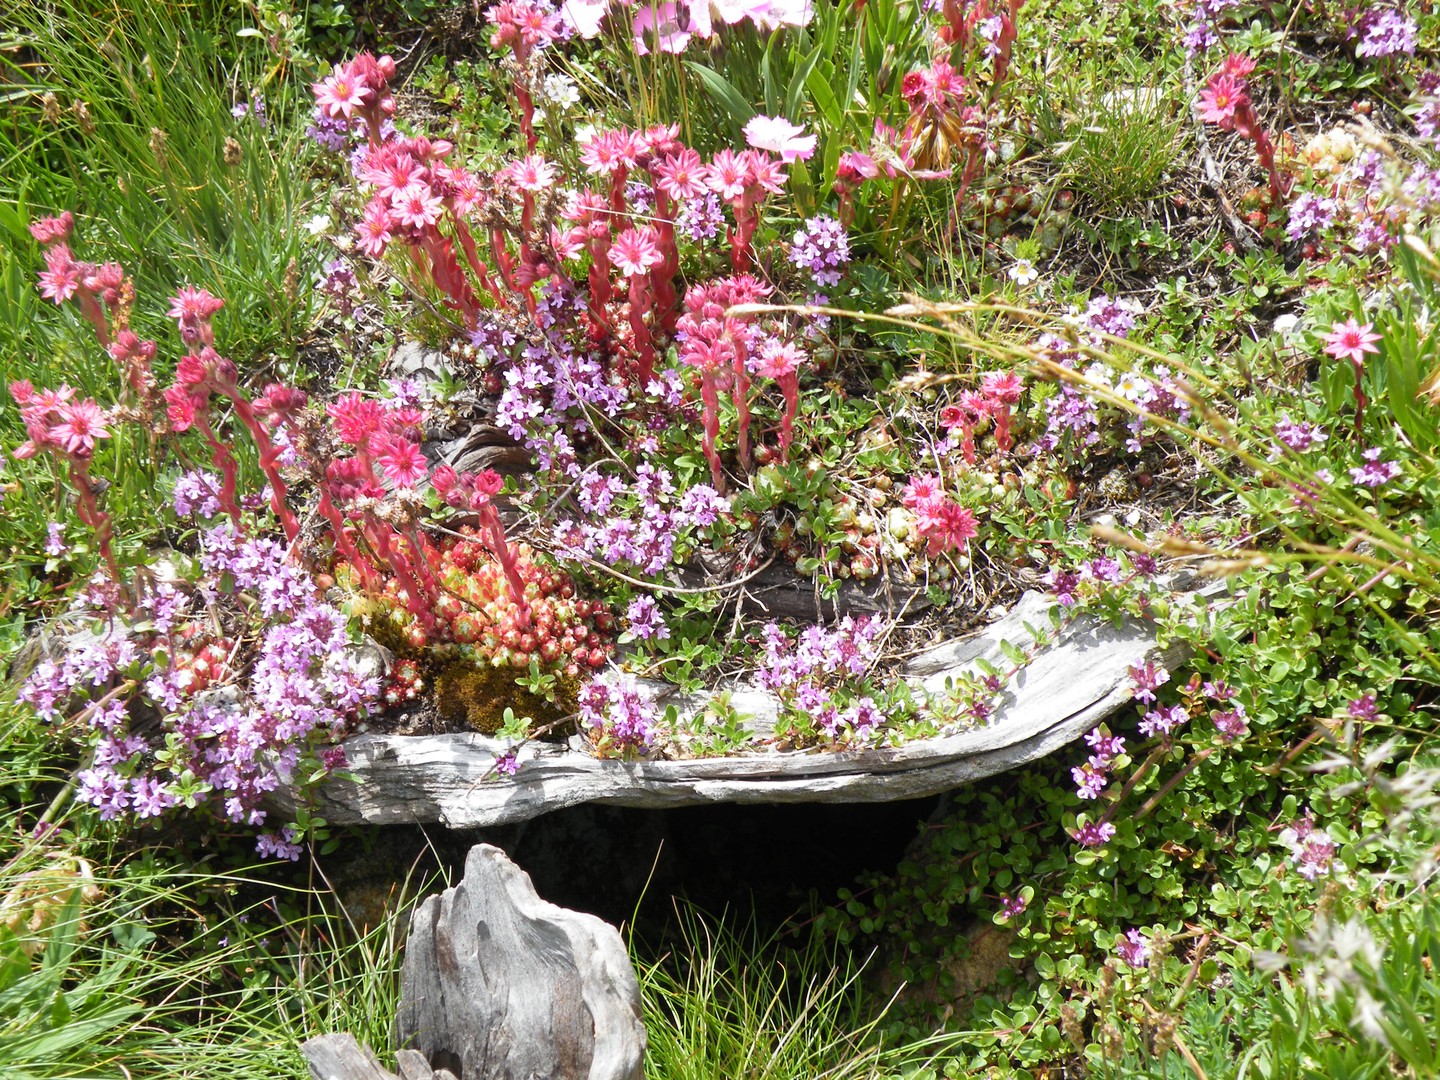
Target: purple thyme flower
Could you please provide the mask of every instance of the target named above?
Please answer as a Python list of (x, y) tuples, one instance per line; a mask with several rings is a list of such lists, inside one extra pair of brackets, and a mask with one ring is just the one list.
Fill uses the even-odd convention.
[(64, 524), (57, 522), (50, 522), (47, 526), (47, 537), (44, 548), (46, 554), (51, 557), (59, 557), (65, 554), (68, 549), (64, 539)]
[(1328, 436), (1324, 429), (1315, 424), (1303, 421), (1295, 421), (1284, 415), (1275, 426), (1276, 437), (1289, 449), (1296, 452), (1305, 452), (1327, 440)]
[(203, 518), (212, 518), (220, 514), (221, 506), (219, 496), (220, 484), (212, 475), (201, 470), (192, 470), (182, 474), (176, 482), (172, 497), (172, 504), (177, 515), (186, 516), (197, 512)]
[(1022, 896), (1015, 896), (1001, 895), (1001, 914), (1006, 919), (1012, 919), (1025, 911), (1027, 907), (1027, 900)]
[(1126, 934), (1124, 938), (1118, 939), (1114, 947), (1117, 954), (1128, 966), (1138, 969), (1146, 967), (1150, 953), (1150, 942), (1139, 929), (1131, 929)]
[(1365, 460), (1365, 464), (1349, 469), (1353, 481), (1357, 484), (1371, 488), (1378, 488), (1402, 474), (1402, 468), (1398, 462), (1379, 460), (1383, 452), (1381, 448), (1375, 447), (1363, 451), (1362, 456)]
[(1356, 55), (1362, 57), (1381, 58), (1402, 54), (1413, 55), (1416, 48), (1417, 25), (1409, 17), (1392, 8), (1374, 8), (1362, 16), (1356, 27), (1360, 40), (1356, 47)]
[(628, 606), (627, 615), (631, 631), (639, 640), (664, 640), (669, 638), (669, 630), (654, 598), (646, 594), (634, 598)]
[(286, 859), (297, 862), (303, 849), (296, 841), (298, 836), (291, 827), (286, 826), (277, 834), (266, 833), (258, 835), (256, 846), (257, 853), (263, 858)]
[(1333, 199), (1304, 192), (1290, 206), (1287, 234), (1292, 241), (1298, 241), (1333, 224), (1338, 205)]
[(815, 284), (821, 287), (833, 287), (840, 282), (844, 267), (850, 260), (849, 242), (844, 226), (835, 218), (822, 215), (808, 219), (804, 227), (794, 234), (789, 254), (792, 264), (808, 271)]
[(1120, 756), (1125, 752), (1125, 738), (1109, 733), (1104, 727), (1096, 727), (1085, 736), (1085, 740), (1092, 750), (1095, 757), (1107, 763)]
[(1384, 221), (1374, 217), (1365, 217), (1357, 224), (1353, 238), (1353, 246), (1360, 252), (1378, 251), (1386, 254), (1397, 243), (1397, 238)]
[(643, 693), (633, 677), (619, 672), (607, 672), (591, 680), (581, 692), (579, 700), (580, 720), (598, 736), (607, 738), (622, 749), (648, 749), (657, 738), (659, 718), (652, 700)]
[(1142, 665), (1131, 665), (1129, 672), (1133, 687), (1133, 698), (1141, 702), (1152, 703), (1156, 700), (1154, 691), (1170, 680), (1170, 673), (1163, 667), (1148, 660)]
[(1374, 720), (1378, 714), (1376, 694), (1368, 693), (1348, 703), (1348, 713), (1351, 718), (1362, 721)]
[(1323, 830), (1319, 829), (1312, 815), (1308, 811), (1291, 826), (1282, 831), (1279, 836), (1280, 842), (1291, 849), (1291, 859), (1301, 876), (1312, 881), (1329, 871), (1338, 846)]
[(494, 762), (494, 770), (497, 774), (507, 776), (514, 776), (518, 771), (519, 766), (517, 753), (514, 749), (510, 749), (497, 756)]
[(1109, 841), (1116, 833), (1116, 827), (1110, 822), (1086, 823), (1074, 832), (1073, 837), (1077, 843), (1085, 847), (1100, 847)]
[(1076, 601), (1075, 592), (1079, 585), (1079, 576), (1074, 573), (1054, 568), (1045, 575), (1043, 579), (1055, 596), (1058, 604), (1062, 607), (1072, 606)]
[(1083, 565), (1082, 570), (1085, 576), (1098, 582), (1107, 583), (1118, 583), (1122, 578), (1122, 567), (1118, 560), (1102, 556), (1092, 560)]
[(1168, 735), (1189, 720), (1188, 714), (1183, 706), (1177, 704), (1167, 707), (1161, 707), (1147, 713), (1139, 725), (1140, 732), (1147, 737), (1158, 733)]
[(317, 115), (305, 135), (326, 151), (332, 153), (341, 153), (349, 146), (350, 129), (348, 123), (340, 118), (333, 118), (326, 115)]
[(712, 192), (707, 192), (700, 197), (686, 201), (676, 219), (676, 226), (697, 244), (705, 240), (712, 239), (717, 235), (724, 224), (724, 215), (722, 205), (717, 195)]
[(1108, 784), (1108, 770), (1105, 766), (1097, 767), (1095, 763), (1097, 759), (1093, 758), (1084, 765), (1071, 768), (1072, 778), (1077, 786), (1077, 796), (1083, 800), (1095, 800)]
[(1226, 702), (1233, 699), (1237, 692), (1222, 679), (1213, 681), (1206, 681), (1201, 688), (1204, 695), (1218, 702)]
[(1223, 742), (1230, 743), (1242, 737), (1248, 733), (1248, 728), (1244, 706), (1237, 702), (1233, 709), (1212, 713), (1212, 720)]
[(1136, 326), (1136, 314), (1140, 309), (1134, 301), (1111, 299), (1108, 295), (1102, 294), (1090, 301), (1081, 318), (1090, 329), (1116, 337), (1126, 337)]

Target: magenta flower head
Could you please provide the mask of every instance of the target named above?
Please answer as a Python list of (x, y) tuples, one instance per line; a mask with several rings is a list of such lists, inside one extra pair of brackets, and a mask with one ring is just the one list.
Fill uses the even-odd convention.
[(374, 92), (359, 75), (337, 64), (329, 77), (311, 86), (317, 106), (332, 118), (350, 120), (358, 109), (362, 109), (368, 104)]
[(418, 445), (405, 439), (377, 440), (376, 460), (386, 478), (399, 486), (410, 488), (426, 477), (428, 470), (428, 464)]
[(40, 289), (43, 296), (58, 305), (73, 297), (81, 287), (86, 265), (75, 261), (65, 243), (56, 243), (45, 251), (46, 269), (39, 274)]
[(659, 244), (657, 231), (648, 225), (624, 230), (615, 239), (608, 252), (609, 260), (627, 277), (642, 275), (650, 268), (659, 264), (663, 257)]
[(697, 152), (689, 148), (682, 148), (678, 152), (666, 155), (653, 166), (657, 187), (668, 196), (678, 201), (694, 199), (708, 190), (706, 182), (707, 169)]
[(44, 217), (30, 224), (29, 231), (38, 242), (47, 247), (57, 242), (68, 240), (73, 228), (73, 215), (69, 210), (56, 217)]
[(1248, 101), (1247, 89), (1243, 80), (1221, 72), (1210, 79), (1206, 86), (1200, 93), (1201, 119), (1227, 129), (1234, 125), (1236, 110)]
[(192, 347), (199, 345), (211, 346), (214, 342), (214, 333), (211, 323), (215, 314), (224, 306), (224, 301), (214, 296), (205, 290), (184, 285), (171, 300), (170, 317), (176, 319), (182, 341)]
[(1079, 827), (1072, 835), (1077, 843), (1085, 847), (1101, 847), (1111, 839), (1116, 834), (1116, 828), (1112, 823), (1105, 821), (1093, 823), (1087, 823)]
[(384, 430), (385, 410), (379, 402), (364, 397), (358, 393), (352, 392), (342, 396), (328, 406), (327, 410), (341, 439), (348, 444), (360, 447), (368, 447), (370, 438)]
[(55, 410), (58, 423), (51, 427), (49, 434), (54, 443), (67, 454), (78, 459), (88, 459), (93, 455), (96, 440), (108, 438), (110, 434), (104, 425), (109, 420), (106, 413), (92, 398), (80, 401), (63, 404)]
[(1353, 317), (1343, 322), (1332, 323), (1331, 332), (1325, 338), (1325, 352), (1336, 359), (1348, 359), (1358, 367), (1362, 365), (1366, 354), (1373, 354), (1379, 351), (1375, 343), (1381, 340), (1381, 336), (1372, 332), (1373, 323), (1359, 324)]

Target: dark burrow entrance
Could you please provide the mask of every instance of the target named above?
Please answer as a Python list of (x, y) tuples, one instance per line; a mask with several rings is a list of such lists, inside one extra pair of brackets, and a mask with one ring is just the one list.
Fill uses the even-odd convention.
[(426, 828), (394, 827), (370, 831), (365, 849), (329, 857), (326, 869), (343, 901), (368, 919), (372, 905), (394, 903), (394, 887), (414, 865), (417, 878), (444, 867), (455, 880), (470, 846), (483, 841), (497, 845), (530, 875), (540, 896), (562, 906), (591, 913), (617, 925), (634, 923), (643, 940), (663, 938), (675, 916), (674, 898), (681, 898), (710, 915), (754, 919), (756, 929), (769, 935), (794, 917), (834, 901), (836, 893), (867, 872), (893, 872), (940, 801), (936, 797), (887, 803), (845, 804), (716, 805), (659, 810), (587, 805), (556, 811), (526, 822), (485, 830), (454, 832), (435, 826)]

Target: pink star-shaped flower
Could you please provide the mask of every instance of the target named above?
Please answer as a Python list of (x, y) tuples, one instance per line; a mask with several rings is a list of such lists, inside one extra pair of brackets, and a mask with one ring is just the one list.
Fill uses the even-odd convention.
[(1362, 365), (1366, 354), (1380, 352), (1374, 343), (1381, 340), (1381, 336), (1371, 332), (1374, 326), (1370, 323), (1360, 324), (1353, 317), (1343, 322), (1333, 323), (1331, 332), (1326, 338), (1325, 352), (1337, 359), (1349, 359), (1358, 367)]

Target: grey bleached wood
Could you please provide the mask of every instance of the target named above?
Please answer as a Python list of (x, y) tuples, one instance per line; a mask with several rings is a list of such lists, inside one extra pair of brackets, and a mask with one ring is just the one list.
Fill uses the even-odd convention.
[(433, 1070), (423, 1055), (413, 1050), (401, 1050), (397, 1055), (398, 1076), (382, 1067), (373, 1052), (349, 1033), (317, 1036), (303, 1043), (300, 1049), (307, 1062), (313, 1080), (458, 1080), (448, 1069)]
[[(519, 751), (519, 772), (509, 779), (492, 774), (492, 765), (506, 744), (475, 733), (419, 737), (363, 735), (345, 742), (352, 780), (333, 779), (320, 789), (318, 812), (333, 823), (441, 822), (454, 828), (487, 827), (529, 819), (555, 809), (587, 802), (658, 808), (717, 802), (756, 803), (889, 801), (931, 795), (1035, 761), (1076, 738), (1130, 701), (1128, 667), (1149, 657), (1173, 666), (1184, 658), (1183, 648), (1159, 654), (1149, 628), (1132, 623), (1116, 627), (1084, 616), (1074, 621), (1010, 681), (989, 723), (891, 748), (841, 751), (767, 752), (708, 759), (625, 761), (596, 759), (580, 747), (529, 743)], [(1008, 669), (1001, 641), (1027, 649), (1033, 641), (1025, 626), (1048, 627), (1049, 598), (1030, 592), (1004, 617), (971, 637), (938, 645), (910, 661), (905, 677), (932, 692), (982, 659)], [(754, 686), (734, 691), (731, 703), (761, 731), (774, 724), (778, 701)], [(686, 716), (704, 707), (703, 696), (665, 696)]]
[[(307, 1062), (313, 1080), (401, 1080), (382, 1067), (373, 1053), (351, 1034), (327, 1034), (310, 1039), (301, 1045), (301, 1051)], [(434, 1074), (427, 1068), (425, 1076), (414, 1080), (429, 1080)]]
[(396, 1043), (417, 1050), (431, 1063), (454, 1063), (463, 1080), (641, 1080), (646, 1043), (638, 982), (619, 932), (599, 918), (553, 905), (537, 897), (529, 877), (495, 847), (481, 843), (470, 850), (460, 883), (428, 899), (413, 913), (402, 971), (400, 1004), (396, 1020)]

